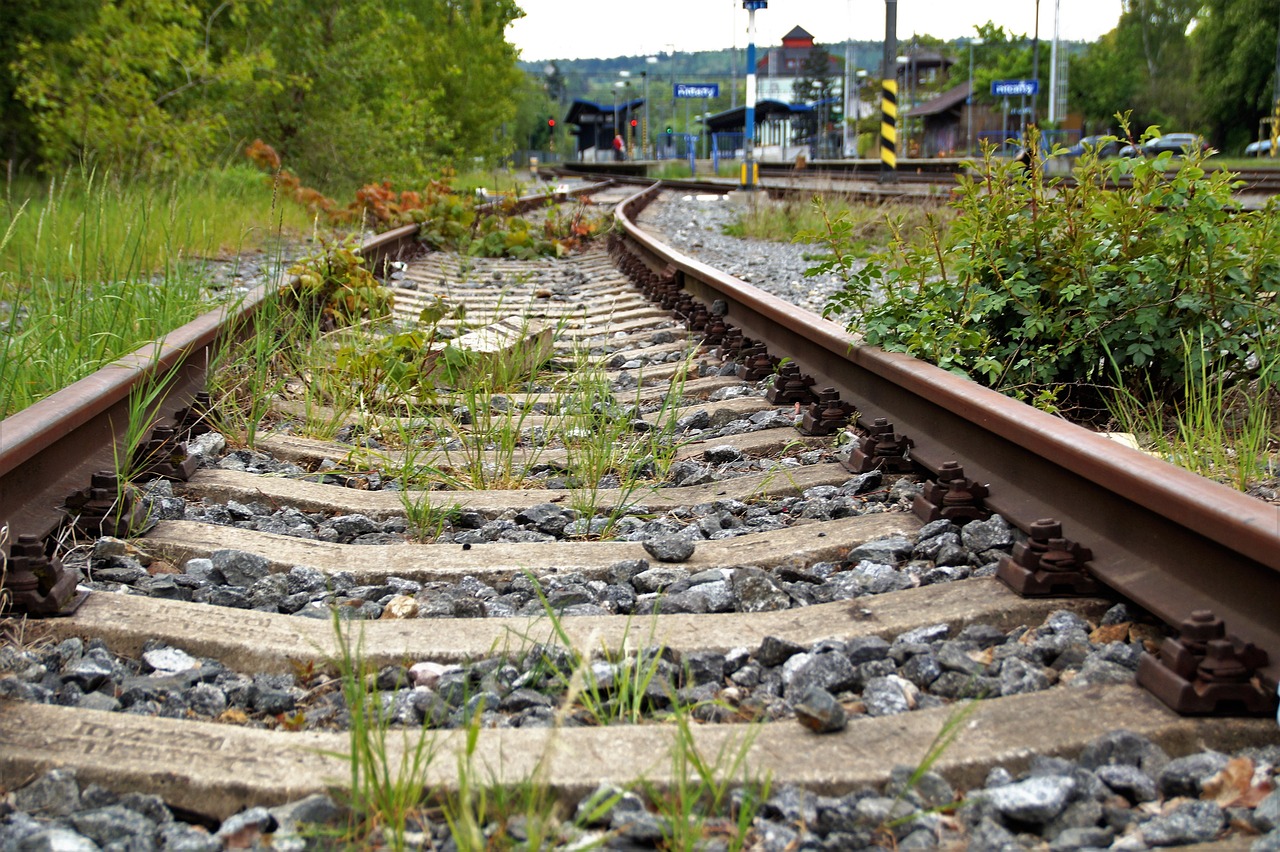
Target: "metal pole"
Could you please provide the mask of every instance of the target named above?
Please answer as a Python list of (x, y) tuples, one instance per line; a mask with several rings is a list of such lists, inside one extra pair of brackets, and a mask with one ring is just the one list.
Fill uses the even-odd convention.
[(671, 85), (669, 97), (671, 98), (670, 103), (670, 124), (673, 128), (676, 123), (677, 115), (677, 106), (674, 94), (675, 90), (676, 77), (675, 56), (675, 47), (674, 43), (668, 43), (670, 61), (671, 63)]
[(844, 67), (844, 83), (842, 91), (844, 106), (842, 112), (843, 128), (841, 158), (849, 156), (851, 133), (850, 119), (851, 115), (850, 91), (852, 82), (852, 38), (852, 0), (847, 0), (846, 7), (850, 29), (850, 33), (846, 39)]
[(1059, 108), (1058, 95), (1058, 65), (1060, 0), (1054, 0), (1054, 32), (1051, 50), (1051, 63), (1050, 86), (1048, 109), (1048, 120), (1051, 124), (1057, 121)]
[(756, 32), (755, 13), (757, 9), (767, 8), (767, 0), (743, 0), (743, 8), (748, 11), (748, 37), (744, 134), (744, 161), (742, 167), (740, 184), (743, 189), (755, 189), (757, 184), (754, 155), (756, 87), (756, 55), (755, 50)]
[(969, 43), (969, 93), (966, 101), (967, 129), (967, 134), (968, 144), (967, 149), (970, 156), (972, 156), (974, 147), (973, 126), (973, 119), (972, 115), (973, 109), (974, 65), (974, 41), (971, 39)]
[[(1039, 66), (1039, 16), (1040, 0), (1035, 0), (1035, 22), (1033, 40), (1032, 78), (1038, 82)], [(1032, 94), (1031, 99), (1031, 124), (1036, 124), (1038, 96), (1038, 88), (1037, 92)]]
[(640, 153), (641, 159), (648, 159), (649, 131), (649, 92), (647, 76), (647, 71), (642, 71), (642, 75), (644, 102), (641, 120), (642, 125), (641, 130), (642, 139)]
[(731, 27), (731, 38), (732, 46), (730, 55), (731, 61), (731, 109), (736, 109), (737, 105), (737, 67), (736, 63), (737, 59), (736, 46), (737, 25), (736, 20), (736, 5), (731, 3), (734, 12), (730, 14), (734, 21)]
[(1276, 72), (1273, 96), (1273, 111), (1270, 135), (1271, 143), (1269, 153), (1272, 158), (1277, 157), (1277, 149), (1280, 145), (1280, 36), (1277, 38)]
[(881, 170), (880, 179), (885, 182), (896, 181), (896, 134), (897, 112), (897, 67), (896, 10), (897, 0), (885, 0), (886, 10), (886, 26), (882, 64), (882, 89), (881, 108), (882, 114), (880, 138)]

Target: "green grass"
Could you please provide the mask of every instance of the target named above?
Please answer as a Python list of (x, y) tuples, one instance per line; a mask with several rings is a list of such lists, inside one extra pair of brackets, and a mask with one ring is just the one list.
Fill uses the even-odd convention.
[(406, 826), (409, 818), (419, 810), (426, 791), (426, 774), (436, 755), (436, 739), (423, 727), (412, 733), (408, 730), (399, 730), (399, 749), (391, 739), (389, 712), (375, 683), (363, 653), (363, 633), (354, 639), (344, 629), (335, 611), (333, 622), (339, 655), (333, 662), (339, 673), (343, 697), (349, 712), (349, 752), (328, 754), (348, 762), (351, 806), (360, 824), (351, 826), (350, 831), (355, 836), (378, 834), (394, 850), (406, 849)]
[[(445, 735), (423, 726), (394, 731), (386, 697), (376, 688), (376, 667), (364, 657), (361, 628), (333, 619), (338, 651), (333, 661), (350, 717), (347, 751), (325, 753), (347, 764), (351, 818), (345, 830), (321, 827), (311, 830), (311, 837), (363, 849), (377, 840), (392, 850), (409, 849), (424, 817), (445, 821), (458, 850), (506, 850), (558, 848), (566, 841), (579, 849), (597, 848), (607, 837), (586, 835), (587, 826), (596, 825), (627, 790), (645, 793), (662, 819), (667, 849), (698, 849), (713, 838), (722, 838), (729, 850), (745, 848), (759, 804), (768, 798), (770, 782), (751, 773), (746, 758), (762, 727), (757, 723), (743, 726), (741, 735), (727, 738), (714, 753), (699, 747), (689, 708), (676, 702), (664, 720), (670, 733), (671, 782), (657, 786), (641, 777), (624, 780), (570, 817), (548, 777), (560, 730), (579, 707), (588, 710), (596, 724), (641, 722), (639, 704), (655, 673), (661, 647), (651, 646), (621, 682), (611, 687), (611, 701), (592, 680), (591, 666), (598, 653), (574, 647), (557, 614), (542, 597), (556, 640), (571, 652), (571, 670), (556, 678), (554, 688), (560, 688), (555, 729), (531, 770), (523, 777), (506, 777), (483, 757), (478, 746), (486, 734), (483, 703), (476, 707), (458, 735)], [(430, 785), (427, 774), (437, 760), (453, 758), (452, 782), (447, 789)], [(527, 647), (533, 638), (517, 635)], [(619, 660), (620, 656), (604, 653), (606, 660)]]
[(1198, 366), (1191, 354), (1204, 346), (1194, 347), (1184, 338), (1186, 353), (1184, 392), (1177, 403), (1169, 404), (1157, 399), (1153, 391), (1146, 400), (1128, 391), (1116, 390), (1109, 405), (1111, 415), (1123, 431), (1135, 434), (1140, 446), (1185, 469), (1244, 491), (1259, 481), (1274, 479), (1280, 466), (1280, 435), (1276, 418), (1278, 389), (1265, 377), (1273, 373), (1267, 362), (1274, 364), (1279, 355), (1260, 346), (1258, 353), (1263, 363), (1260, 377), (1247, 386), (1232, 383), (1231, 377), (1209, 371), (1201, 361)]
[(299, 211), (276, 205), (261, 176), (245, 169), (226, 169), (183, 178), (161, 185), (124, 185), (101, 175), (73, 173), (44, 184), (16, 178), (5, 184), (6, 225), (0, 235), (0, 385), (0, 416), (8, 416), (210, 309), (213, 297), (208, 288), (207, 259), (252, 249), (277, 251), (282, 227), (305, 231), (310, 225)]
[[(892, 203), (880, 205), (847, 202), (835, 197), (826, 197), (826, 215), (833, 219), (842, 213), (848, 216), (852, 224), (851, 237), (862, 251), (887, 244), (893, 235), (895, 222), (903, 233), (922, 231), (926, 215), (949, 219), (950, 209), (938, 203)], [(784, 242), (817, 242), (816, 235), (826, 233), (826, 218), (823, 211), (811, 200), (789, 200), (775, 203), (763, 202), (747, 206), (737, 221), (724, 229), (728, 235), (743, 238)]]

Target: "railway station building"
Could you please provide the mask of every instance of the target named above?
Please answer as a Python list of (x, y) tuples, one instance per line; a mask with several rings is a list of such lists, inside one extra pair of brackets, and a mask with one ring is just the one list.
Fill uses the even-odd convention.
[[(756, 62), (757, 88), (757, 99), (774, 100), (788, 103), (793, 100), (794, 84), (801, 76), (810, 54), (817, 49), (814, 36), (797, 25), (783, 37), (781, 46), (766, 49), (763, 56)], [(832, 54), (828, 54), (828, 73), (835, 79), (837, 94), (840, 90), (844, 66), (843, 60)]]
[(601, 104), (580, 99), (573, 100), (564, 122), (572, 128), (571, 133), (578, 138), (575, 147), (576, 159), (583, 161), (605, 161), (614, 159), (612, 142), (616, 134), (622, 134), (628, 152), (637, 152), (641, 129), (631, 123), (642, 116), (645, 99), (640, 98), (614, 104)]

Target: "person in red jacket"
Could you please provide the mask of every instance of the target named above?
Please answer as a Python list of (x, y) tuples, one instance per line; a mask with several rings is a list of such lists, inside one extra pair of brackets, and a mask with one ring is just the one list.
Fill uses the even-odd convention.
[(614, 151), (614, 159), (617, 161), (621, 161), (625, 160), (625, 144), (621, 135), (616, 133), (612, 143)]

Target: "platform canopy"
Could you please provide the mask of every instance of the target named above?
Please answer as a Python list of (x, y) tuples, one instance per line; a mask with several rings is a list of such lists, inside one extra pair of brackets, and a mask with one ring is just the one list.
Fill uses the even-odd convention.
[(574, 100), (565, 118), (565, 123), (573, 127), (572, 133), (578, 137), (576, 148), (581, 151), (591, 148), (608, 148), (615, 134), (629, 130), (627, 126), (629, 119), (639, 117), (645, 102), (642, 98), (617, 103), (601, 104), (580, 99)]
[[(798, 113), (811, 112), (811, 107), (804, 104), (790, 104), (776, 100), (766, 99), (755, 102), (755, 122), (760, 124), (770, 120), (786, 119)], [(745, 132), (746, 106), (741, 106), (709, 116), (704, 123), (711, 132)]]
[(612, 104), (600, 104), (580, 99), (574, 100), (565, 118), (566, 124), (582, 127), (603, 125), (609, 127), (620, 126), (619, 115), (622, 121), (626, 121), (628, 115), (637, 115), (645, 103), (643, 97), (629, 101), (619, 102), (616, 106)]

